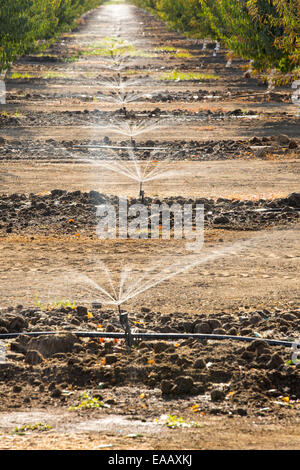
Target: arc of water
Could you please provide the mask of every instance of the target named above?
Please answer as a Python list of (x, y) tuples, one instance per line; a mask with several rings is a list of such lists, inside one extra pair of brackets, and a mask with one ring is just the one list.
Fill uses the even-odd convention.
[(214, 57), (216, 57), (218, 50), (219, 52), (220, 47), (220, 43), (218, 42), (216, 42), (216, 44), (213, 54)]
[(154, 122), (149, 125), (145, 120), (144, 120), (137, 124), (135, 123), (130, 123), (126, 121), (108, 125), (100, 127), (103, 129), (108, 129), (112, 132), (121, 134), (132, 139), (134, 137), (146, 132), (149, 132), (160, 127), (162, 127), (158, 120)]
[(5, 180), (5, 179), (10, 177), (11, 178), (19, 178), (18, 176), (8, 173), (2, 170), (0, 170), (0, 182), (6, 181)]
[(123, 90), (131, 86), (139, 85), (140, 83), (141, 82), (135, 79), (124, 79), (119, 73), (117, 77), (108, 78), (97, 83), (100, 85), (114, 90)]
[(1, 74), (0, 77), (0, 104), (6, 104), (6, 87), (5, 82), (1, 77), (5, 75)]
[[(144, 168), (142, 166), (145, 162), (144, 160), (139, 160), (136, 158), (134, 150), (128, 150), (129, 160), (122, 160), (119, 155), (110, 148), (110, 153), (112, 154), (114, 159), (112, 161), (102, 160), (85, 159), (82, 161), (93, 164), (101, 166), (101, 167), (121, 174), (140, 183), (151, 181), (173, 175), (175, 173), (172, 169), (172, 162), (168, 160), (160, 160), (162, 161), (147, 159)], [(149, 169), (151, 164), (155, 164), (154, 168)], [(133, 168), (128, 165), (133, 164)]]
[[(203, 256), (204, 257), (200, 259), (196, 256), (201, 253), (195, 253), (185, 256), (183, 262), (181, 259), (171, 265), (167, 265), (164, 269), (151, 276), (151, 274), (156, 268), (151, 268), (143, 277), (139, 282), (134, 281), (134, 286), (126, 291), (125, 294), (120, 300), (121, 304), (142, 293), (175, 276), (200, 265), (217, 259), (237, 252), (255, 245), (265, 239), (266, 237), (257, 235), (259, 236), (254, 237), (249, 240), (242, 242), (238, 242)], [(148, 281), (144, 282), (144, 279), (150, 274)]]
[[(74, 278), (75, 276), (78, 281), (81, 281), (88, 285), (95, 290), (99, 291), (104, 297), (101, 298), (102, 303), (106, 304), (107, 305), (117, 305), (117, 299), (112, 296), (110, 292), (109, 292), (100, 285), (94, 281), (88, 276), (85, 274), (78, 272), (73, 271)], [(69, 278), (68, 276), (68, 280), (70, 280)], [(109, 300), (106, 299), (108, 298)]]
[(125, 302), (166, 281), (186, 271), (198, 266), (228, 255), (235, 254), (239, 251), (252, 247), (266, 240), (266, 236), (258, 236), (242, 242), (237, 242), (213, 252), (206, 254), (201, 258), (197, 257), (202, 253), (195, 253), (181, 257), (178, 261), (168, 265), (162, 269), (157, 266), (149, 268), (138, 280), (134, 280), (128, 288), (124, 289), (125, 283), (132, 271), (129, 267), (125, 268), (121, 275), (119, 287), (119, 295), (111, 295), (97, 283), (84, 274), (79, 277), (93, 286), (103, 294), (107, 296), (109, 300), (103, 301), (107, 304), (120, 306)]
[(293, 103), (294, 104), (299, 106), (298, 111), (296, 116), (299, 117), (300, 117), (300, 80), (297, 80), (292, 83), (292, 89), (295, 90), (293, 93), (291, 98)]
[(154, 95), (147, 93), (139, 93), (117, 92), (113, 94), (115, 95), (105, 95), (101, 93), (101, 95), (97, 97), (102, 99), (102, 101), (119, 103), (124, 105), (133, 102), (135, 102), (143, 98), (150, 98)]

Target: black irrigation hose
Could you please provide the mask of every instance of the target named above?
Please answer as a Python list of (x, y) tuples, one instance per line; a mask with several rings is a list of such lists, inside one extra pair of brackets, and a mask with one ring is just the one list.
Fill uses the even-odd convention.
[[(270, 345), (288, 347), (292, 347), (296, 340), (294, 341), (275, 340), (255, 337), (249, 337), (229, 335), (212, 334), (182, 333), (131, 333), (131, 339), (160, 340), (173, 340), (188, 339), (201, 340), (205, 339), (216, 340), (228, 340), (250, 342), (260, 340), (265, 342)], [(104, 332), (73, 331), (72, 331), (43, 331), (39, 332), (30, 332), (8, 333), (0, 334), (0, 340), (11, 339), (24, 335), (36, 337), (40, 336), (70, 333), (78, 337), (99, 338), (124, 339), (126, 340), (127, 336), (126, 333)]]

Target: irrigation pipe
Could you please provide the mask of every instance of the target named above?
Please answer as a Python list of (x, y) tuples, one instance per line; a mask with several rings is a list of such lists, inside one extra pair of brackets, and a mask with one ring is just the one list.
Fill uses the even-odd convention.
[(82, 145), (80, 146), (74, 146), (69, 148), (72, 149), (87, 149), (92, 148), (111, 149), (118, 149), (145, 150), (171, 150), (167, 148), (151, 147), (144, 147), (120, 146), (109, 146), (89, 145)]
[[(201, 340), (205, 339), (212, 340), (228, 340), (250, 342), (260, 340), (274, 346), (292, 347), (295, 341), (276, 340), (263, 338), (228, 335), (191, 333), (130, 333), (133, 340), (137, 339), (142, 340), (175, 340), (188, 339)], [(77, 331), (41, 331), (39, 332), (28, 332), (8, 333), (0, 334), (0, 340), (11, 339), (25, 335), (34, 337), (70, 333), (78, 337), (95, 338), (126, 339), (126, 333), (108, 332), (99, 332)]]

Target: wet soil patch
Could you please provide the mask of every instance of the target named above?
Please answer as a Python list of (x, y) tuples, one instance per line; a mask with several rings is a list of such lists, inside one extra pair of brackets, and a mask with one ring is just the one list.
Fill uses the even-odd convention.
[[(23, 194), (1, 195), (0, 200), (0, 233), (4, 234), (17, 233), (27, 233), (46, 234), (54, 232), (64, 234), (77, 234), (81, 231), (95, 231), (96, 226), (100, 219), (96, 214), (98, 206), (110, 204), (114, 206), (117, 214), (119, 209), (119, 197), (101, 194), (96, 191), (85, 192), (77, 191), (69, 192), (57, 189), (48, 194), (42, 195), (31, 194), (27, 196)], [(161, 199), (145, 197), (144, 203), (148, 209), (149, 219), (149, 227), (151, 227), (151, 206), (156, 205), (161, 208), (164, 203), (170, 208), (176, 203), (181, 207), (190, 203), (194, 209), (193, 215), (195, 216), (196, 206), (204, 205), (204, 223), (207, 228), (217, 228), (233, 230), (257, 230), (280, 226), (292, 225), (300, 220), (300, 193), (292, 193), (286, 198), (252, 201), (220, 198), (216, 200), (202, 198), (198, 199), (188, 199), (178, 196)], [(131, 198), (128, 207), (142, 202), (139, 198)], [(171, 211), (171, 227), (174, 223), (174, 215)]]
[[(267, 309), (229, 314), (222, 312), (207, 316), (203, 312), (197, 315), (179, 314), (162, 315), (146, 309), (130, 314), (130, 321), (135, 332), (152, 332), (174, 333), (195, 332), (250, 336), (258, 338), (250, 343), (205, 340), (197, 341), (190, 339), (175, 341), (137, 341), (130, 352), (122, 340), (78, 338), (73, 331), (122, 331), (114, 311), (101, 308), (69, 307), (44, 310), (19, 306), (17, 309), (9, 308), (1, 312), (0, 332), (19, 332), (58, 331), (55, 335), (32, 337), (25, 335), (4, 342), (7, 344), (6, 363), (0, 365), (1, 397), (1, 408), (12, 408), (30, 404), (34, 406), (42, 404), (79, 404), (81, 391), (92, 390), (92, 395), (99, 398), (109, 405), (108, 414), (119, 408), (129, 411), (137, 397), (120, 396), (121, 387), (132, 386), (149, 389), (149, 397), (155, 397), (158, 401), (152, 408), (153, 415), (163, 402), (179, 407), (178, 399), (190, 397), (198, 403), (201, 411), (216, 414), (230, 414), (245, 415), (255, 413), (282, 413), (286, 404), (296, 408), (299, 397), (299, 367), (292, 366), (290, 349), (268, 345), (264, 338), (282, 339), (293, 336), (296, 328), (300, 326), (300, 309), (285, 311)], [(151, 414), (146, 392), (139, 400), (145, 403), (147, 412)], [(289, 403), (281, 399), (289, 396)]]
[(227, 112), (221, 111), (214, 112), (210, 111), (199, 111), (194, 113), (186, 110), (179, 109), (166, 112), (158, 108), (151, 110), (142, 110), (138, 112), (127, 111), (125, 107), (114, 111), (104, 111), (97, 109), (91, 111), (89, 110), (44, 112), (38, 111), (34, 112), (30, 111), (23, 111), (21, 115), (8, 114), (0, 115), (0, 125), (2, 129), (6, 127), (15, 126), (60, 126), (93, 125), (105, 125), (109, 130), (109, 126), (118, 125), (122, 126), (122, 120), (137, 120), (146, 119), (151, 127), (153, 118), (160, 118), (164, 120), (164, 125), (168, 124), (172, 126), (172, 122), (165, 121), (168, 118), (176, 117), (177, 124), (193, 121), (215, 121), (239, 117), (256, 116), (255, 111), (243, 111), (239, 109)]
[[(230, 159), (252, 158), (266, 160), (271, 159), (272, 155), (299, 158), (300, 139), (292, 139), (285, 135), (281, 141), (277, 135), (269, 137), (255, 137), (245, 140), (201, 140), (187, 141), (181, 140), (165, 141), (145, 140), (135, 144), (134, 153), (137, 160), (148, 160), (151, 156), (151, 152), (155, 152), (155, 160), (168, 159), (172, 161), (188, 160), (197, 161), (214, 161)], [(101, 156), (110, 159), (110, 150), (116, 151), (119, 159), (129, 160), (128, 148), (133, 145), (125, 140), (113, 140), (107, 136), (101, 139), (79, 140), (65, 140), (59, 141), (55, 139), (39, 140), (10, 140), (0, 137), (0, 161), (19, 160), (46, 160), (73, 161), (89, 158), (97, 159)]]

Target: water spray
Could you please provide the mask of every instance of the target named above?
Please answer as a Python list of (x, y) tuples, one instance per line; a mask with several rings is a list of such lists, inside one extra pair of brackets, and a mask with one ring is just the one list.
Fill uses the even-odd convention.
[(292, 95), (292, 103), (298, 106), (298, 110), (296, 116), (296, 117), (300, 117), (300, 80), (297, 80), (292, 83), (292, 89), (295, 90)]

